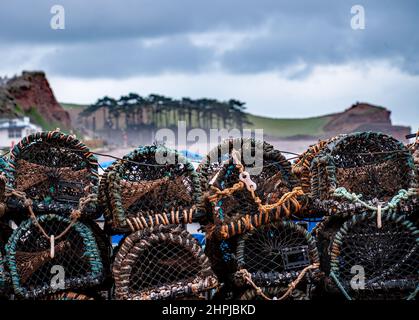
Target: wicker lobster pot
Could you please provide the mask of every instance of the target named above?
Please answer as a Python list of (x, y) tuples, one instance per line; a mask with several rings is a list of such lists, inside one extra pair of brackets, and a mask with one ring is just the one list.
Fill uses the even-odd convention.
[[(205, 227), (207, 231), (205, 251), (210, 259), (213, 268), (220, 280), (224, 281), (227, 288), (230, 284), (230, 277), (237, 269), (237, 262), (235, 256), (238, 240), (241, 234), (245, 233), (255, 227), (281, 218), (285, 215), (297, 212), (300, 205), (295, 196), (292, 200), (288, 200), (281, 206), (267, 210), (261, 210), (260, 206), (273, 204), (292, 191), (296, 181), (291, 171), (291, 165), (279, 151), (274, 149), (272, 145), (252, 139), (230, 139), (225, 141), (210, 152), (196, 170), (201, 174), (201, 186), (205, 191), (208, 215)], [(257, 185), (254, 194), (247, 189), (240, 179), (242, 169), (249, 171), (249, 177)], [(240, 187), (233, 192), (222, 194), (239, 185)]]
[(417, 141), (407, 146), (411, 151), (413, 156), (413, 160), (415, 165), (416, 176), (416, 180), (419, 181), (419, 140), (417, 140)]
[(327, 214), (350, 214), (367, 210), (377, 210), (380, 205), (382, 212), (397, 208), (399, 211), (406, 212), (412, 211), (417, 201), (417, 191), (418, 186), (415, 174), (415, 169), (412, 154), (402, 143), (389, 136), (380, 133), (370, 132), (361, 132), (346, 135), (333, 140), (323, 147), (322, 151), (316, 155), (311, 164), (311, 196), (314, 208), (323, 211)]
[[(250, 288), (254, 285), (265, 288), (270, 287), (275, 287), (278, 293), (283, 289), (286, 290), (291, 282), (295, 281), (295, 285), (300, 289), (304, 289), (309, 279), (311, 281), (313, 272), (317, 272), (319, 267), (319, 257), (315, 240), (305, 228), (289, 220), (282, 220), (258, 227), (239, 237), (238, 243), (235, 255), (237, 262), (238, 271), (234, 274), (233, 279), (235, 286), (239, 288)], [(250, 278), (253, 284), (249, 281), (246, 277)]]
[(10, 278), (8, 273), (6, 269), (5, 246), (6, 243), (12, 233), (12, 230), (7, 224), (0, 221), (0, 297), (3, 297), (8, 295), (10, 290)]
[(115, 299), (144, 300), (181, 299), (188, 297), (197, 298), (218, 285), (217, 279), (212, 271), (208, 260), (198, 243), (187, 231), (180, 227), (160, 225), (156, 227), (137, 231), (126, 237), (116, 255), (113, 267), (113, 273), (115, 280)]
[[(15, 212), (25, 210), (25, 202), (15, 194), (24, 194), (26, 198), (31, 200), (33, 209), (36, 214), (53, 213), (67, 216), (78, 207), (80, 199), (84, 198), (92, 194), (97, 194), (98, 181), (98, 165), (97, 160), (87, 147), (73, 136), (56, 131), (39, 132), (24, 138), (11, 150), (8, 187), (16, 192), (7, 201), (8, 207)], [(83, 217), (97, 218), (96, 201), (91, 201), (83, 209), (82, 213)]]
[(329, 143), (337, 139), (344, 137), (346, 135), (339, 135), (326, 140), (319, 140), (316, 144), (310, 145), (308, 149), (304, 152), (298, 156), (298, 157), (292, 165), (292, 171), (297, 179), (297, 183), (305, 194), (301, 197), (305, 200), (301, 202), (304, 204), (301, 211), (301, 215), (315, 216), (319, 215), (319, 211), (315, 210), (312, 206), (313, 199), (310, 197), (311, 193), (311, 173), (312, 175), (311, 166), (312, 162), (316, 157), (325, 147)]
[[(381, 217), (381, 228), (377, 223), (377, 212), (365, 212), (353, 216), (347, 220), (333, 237), (330, 249), (330, 276), (344, 296), (349, 299), (414, 299), (419, 287), (419, 272), (418, 268), (419, 254), (419, 230), (405, 216), (395, 212), (384, 212)], [(357, 275), (364, 278), (363, 285), (359, 282), (359, 278), (353, 278)]]
[[(162, 146), (145, 146), (136, 149), (121, 160), (117, 161), (107, 169), (103, 176), (99, 190), (99, 199), (105, 215), (107, 230), (113, 233), (127, 233), (161, 224), (179, 224), (192, 222), (197, 214), (197, 206), (201, 200), (201, 190), (198, 176), (192, 164), (176, 151)], [(163, 156), (166, 163), (161, 162)]]
[[(19, 297), (27, 299), (41, 297), (59, 291), (90, 288), (101, 284), (106, 274), (105, 267), (106, 263), (101, 259), (106, 255), (101, 252), (95, 234), (85, 224), (54, 214), (38, 216), (36, 220), (29, 219), (21, 223), (19, 227), (15, 229), (6, 246), (6, 257), (15, 294)], [(56, 287), (52, 281), (53, 274), (64, 275), (63, 287)]]
[[(211, 186), (210, 183), (212, 180), (222, 168), (226, 162), (230, 161), (233, 150), (237, 150), (244, 162), (252, 162), (247, 165), (252, 165), (254, 159), (260, 160), (260, 157), (265, 155), (266, 153), (274, 150), (273, 146), (267, 143), (250, 138), (233, 138), (224, 140), (224, 141), (208, 153), (198, 166), (197, 171), (200, 175), (201, 184), (201, 188), (203, 192), (209, 191)], [(284, 157), (277, 159), (284, 166), (288, 166)], [(246, 158), (243, 154), (243, 152), (247, 153)]]
[(348, 219), (348, 216), (336, 215), (331, 216), (324, 216), (321, 222), (320, 221), (312, 231), (312, 235), (315, 237), (317, 245), (319, 251), (320, 261), (320, 267), (322, 271), (326, 274), (330, 274), (330, 247), (333, 239), (336, 234), (342, 226)]
[[(210, 237), (214, 237), (219, 240), (224, 240), (246, 232), (257, 226), (271, 222), (298, 212), (301, 206), (297, 198), (302, 195), (301, 188), (294, 188), (296, 181), (291, 171), (291, 165), (279, 151), (274, 149), (271, 145), (252, 140), (240, 139), (233, 139), (225, 142), (210, 152), (205, 161), (199, 168), (199, 172), (207, 183), (208, 194), (207, 199), (210, 204), (211, 214), (207, 231)], [(226, 147), (222, 146), (226, 144), (228, 154), (224, 155), (225, 161), (218, 152)], [(256, 160), (251, 163), (246, 164), (251, 153), (256, 154)], [(219, 163), (212, 163), (210, 159), (218, 159)], [(213, 155), (218, 153), (219, 158)]]
[(6, 212), (6, 188), (8, 180), (9, 174), (9, 165), (8, 161), (4, 157), (0, 157), (0, 218), (2, 218)]

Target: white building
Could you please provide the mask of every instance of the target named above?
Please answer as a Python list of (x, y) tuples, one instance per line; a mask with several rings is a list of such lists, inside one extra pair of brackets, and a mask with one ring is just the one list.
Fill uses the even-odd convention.
[(17, 143), (24, 137), (31, 134), (42, 130), (42, 128), (38, 126), (31, 123), (29, 117), (25, 117), (22, 119), (0, 119), (0, 148), (10, 148)]

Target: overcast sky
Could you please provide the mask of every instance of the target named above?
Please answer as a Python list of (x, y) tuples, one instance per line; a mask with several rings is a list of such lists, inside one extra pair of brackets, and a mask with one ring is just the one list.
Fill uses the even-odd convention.
[[(394, 123), (419, 127), (419, 1), (354, 1), (206, 0), (121, 0), (117, 1), (95, 0), (39, 0), (35, 1), (1, 0), (0, 5), (0, 76), (17, 74), (24, 70), (45, 70), (59, 102), (91, 103), (103, 95), (118, 96), (133, 91), (143, 95), (158, 93), (175, 97), (211, 97), (221, 99), (236, 98), (246, 102), (249, 112), (274, 117), (305, 117), (340, 111), (357, 101), (365, 101), (392, 109)], [(65, 8), (65, 30), (55, 30), (50, 27), (51, 8), (56, 3)], [(351, 29), (351, 6), (361, 4), (365, 9), (365, 30)]]

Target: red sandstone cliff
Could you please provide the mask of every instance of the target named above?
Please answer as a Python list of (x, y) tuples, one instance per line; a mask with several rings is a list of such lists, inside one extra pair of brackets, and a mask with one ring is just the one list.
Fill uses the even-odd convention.
[(333, 114), (331, 120), (324, 126), (323, 130), (327, 136), (333, 136), (340, 133), (347, 133), (359, 131), (376, 131), (385, 133), (391, 135), (397, 139), (401, 140), (405, 140), (405, 136), (410, 133), (411, 129), (410, 127), (392, 125), (391, 119), (390, 117), (392, 112), (383, 107), (373, 105), (366, 103), (360, 103), (358, 102), (341, 113)]
[[(44, 72), (28, 72), (24, 71), (21, 76), (15, 77), (9, 80), (2, 88), (7, 92), (4, 96), (11, 97), (13, 101), (7, 101), (10, 103), (18, 106), (19, 110), (30, 115), (31, 108), (34, 108), (37, 112), (47, 123), (60, 126), (65, 129), (69, 129), (71, 125), (70, 115), (62, 107), (57, 101), (46, 77)], [(37, 119), (31, 119), (36, 123)]]

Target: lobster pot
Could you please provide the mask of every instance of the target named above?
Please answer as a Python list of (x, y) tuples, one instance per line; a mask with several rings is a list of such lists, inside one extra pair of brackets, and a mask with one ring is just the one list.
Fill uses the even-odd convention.
[(416, 177), (416, 181), (419, 182), (419, 140), (416, 141), (416, 142), (409, 145), (408, 146), (408, 147), (411, 151), (413, 155), (414, 164), (415, 164)]
[[(100, 258), (102, 262), (103, 268), (103, 280), (101, 285), (97, 289), (108, 291), (107, 290), (112, 287), (113, 283), (111, 268), (111, 258), (113, 251), (112, 246), (112, 242), (110, 238), (95, 221), (87, 220), (83, 222), (86, 226), (92, 233), (95, 239), (100, 254)], [(91, 293), (86, 295), (91, 296)]]
[(237, 261), (235, 256), (239, 235), (237, 235), (227, 239), (218, 239), (214, 237), (206, 237), (205, 248), (205, 253), (209, 259), (212, 269), (216, 275), (220, 282), (224, 282), (224, 286), (222, 288), (223, 292), (233, 292), (234, 288), (233, 284), (231, 280), (231, 275), (237, 271)]
[(0, 202), (4, 202), (5, 190), (7, 181), (8, 169), (9, 168), (8, 161), (2, 157), (0, 157)]
[[(67, 216), (78, 207), (80, 199), (86, 197), (90, 194), (97, 194), (98, 182), (98, 165), (97, 160), (85, 145), (71, 135), (67, 135), (58, 131), (40, 132), (24, 137), (12, 150), (10, 156), (10, 177), (8, 183), (11, 189), (25, 194), (26, 198), (32, 200), (32, 206), (35, 214), (54, 213)], [(8, 206), (15, 211), (26, 209), (23, 201), (19, 197), (13, 196), (8, 200)], [(96, 201), (91, 201), (83, 210), (82, 214), (86, 217), (97, 218)]]
[[(90, 288), (101, 284), (105, 276), (104, 263), (96, 237), (88, 226), (80, 222), (76, 222), (55, 214), (39, 216), (36, 221), (30, 219), (23, 222), (13, 233), (6, 246), (7, 261), (15, 294), (23, 299), (36, 298), (59, 291)], [(47, 235), (54, 235), (54, 239), (46, 236)]]
[(311, 145), (307, 150), (298, 156), (298, 157), (292, 165), (292, 171), (297, 179), (297, 183), (301, 188), (304, 194), (301, 198), (304, 198), (302, 211), (302, 215), (310, 214), (310, 216), (316, 215), (320, 212), (313, 210), (312, 204), (312, 200), (314, 200), (310, 197), (311, 191), (311, 163), (315, 158), (323, 149), (327, 144), (332, 142), (337, 139), (345, 136), (343, 135), (339, 135), (334, 137), (327, 140), (320, 140), (315, 144)]
[(144, 300), (179, 299), (204, 297), (206, 293), (218, 285), (217, 279), (212, 271), (208, 260), (198, 243), (190, 234), (179, 226), (175, 228), (168, 226), (160, 225), (154, 228), (137, 231), (126, 238), (118, 251), (113, 266), (113, 273), (115, 281), (115, 299)]
[(6, 187), (8, 179), (9, 170), (9, 165), (7, 160), (2, 157), (0, 157), (0, 218), (2, 218), (6, 212), (6, 196), (5, 198), (6, 192)]
[(99, 198), (105, 215), (107, 229), (114, 233), (127, 233), (161, 224), (174, 224), (191, 223), (197, 212), (197, 206), (201, 200), (201, 192), (198, 176), (192, 164), (176, 151), (160, 146), (145, 146), (137, 149), (115, 163), (107, 169), (101, 181)]
[(348, 216), (336, 215), (331, 216), (324, 216), (321, 222), (320, 221), (312, 231), (312, 235), (315, 237), (317, 245), (319, 251), (320, 263), (321, 270), (327, 274), (331, 273), (330, 272), (330, 247), (333, 239), (336, 234), (342, 226), (348, 219)]
[(268, 143), (249, 138), (232, 138), (225, 140), (220, 144), (209, 152), (198, 166), (197, 170), (200, 174), (201, 186), (202, 191), (206, 192), (210, 190), (212, 180), (222, 168), (226, 162), (230, 161), (233, 150), (239, 151), (242, 160), (249, 166), (254, 165), (254, 162), (263, 160), (264, 152), (268, 152), (274, 150), (273, 146)]
[[(222, 145), (218, 147), (207, 156), (207, 163), (202, 164), (199, 171), (204, 176), (210, 178), (207, 199), (210, 205), (211, 215), (207, 229), (211, 237), (222, 239), (227, 239), (236, 235), (244, 233), (253, 228), (298, 212), (301, 206), (297, 198), (302, 194), (301, 190), (297, 191), (293, 190), (296, 181), (291, 171), (291, 165), (280, 152), (268, 144), (255, 141), (242, 139), (238, 145), (238, 151), (234, 146), (237, 142), (228, 140), (225, 144), (230, 148), (225, 161), (220, 157), (218, 167), (209, 163), (210, 159), (214, 158), (213, 154), (222, 149)], [(255, 158), (248, 159), (253, 153)], [(214, 166), (218, 171), (213, 174)]]
[(0, 221), (0, 297), (6, 296), (9, 292), (10, 283), (8, 274), (6, 270), (5, 248), (5, 244), (10, 235), (12, 231), (10, 227), (6, 224)]
[(419, 144), (418, 142), (414, 144), (414, 147), (412, 147), (413, 151), (414, 160), (416, 169), (416, 173), (418, 177), (419, 175)]
[(417, 183), (415, 175), (415, 169), (412, 154), (402, 143), (387, 135), (371, 132), (360, 132), (346, 135), (333, 140), (323, 147), (322, 151), (314, 158), (311, 164), (311, 195), (314, 207), (318, 210), (323, 210), (329, 214), (339, 213), (343, 214), (363, 211), (367, 208), (377, 208), (379, 204), (384, 210), (397, 207), (399, 211), (408, 212), (412, 210), (412, 203), (417, 201)]
[(335, 235), (333, 239), (330, 251), (331, 259), (330, 265), (331, 269), (330, 274), (339, 290), (349, 299), (366, 300), (371, 299), (375, 300), (382, 299), (414, 299), (419, 287), (418, 263), (419, 259), (419, 231), (407, 218), (399, 213), (383, 213), (381, 217), (382, 227), (377, 226), (377, 214), (373, 212), (354, 215), (347, 221), (343, 225)]
[[(249, 286), (249, 283), (242, 277), (242, 270), (245, 269), (250, 275), (252, 280), (257, 286), (264, 287), (286, 287), (299, 276), (303, 269), (312, 266), (315, 271), (319, 264), (319, 258), (315, 240), (305, 228), (288, 220), (283, 220), (259, 227), (241, 236), (238, 242), (236, 254), (238, 270), (234, 276), (234, 281), (237, 287)], [(305, 282), (302, 278), (300, 285)], [(306, 275), (311, 275), (311, 271)]]
[[(415, 142), (408, 146), (408, 147), (412, 152), (415, 166), (416, 180), (419, 184), (419, 140), (415, 140), (417, 141)], [(418, 215), (419, 209), (419, 202), (418, 197), (415, 197), (410, 201), (413, 202), (415, 207), (412, 211), (414, 213), (412, 216), (413, 220), (416, 222), (416, 226), (419, 226), (419, 213)]]

